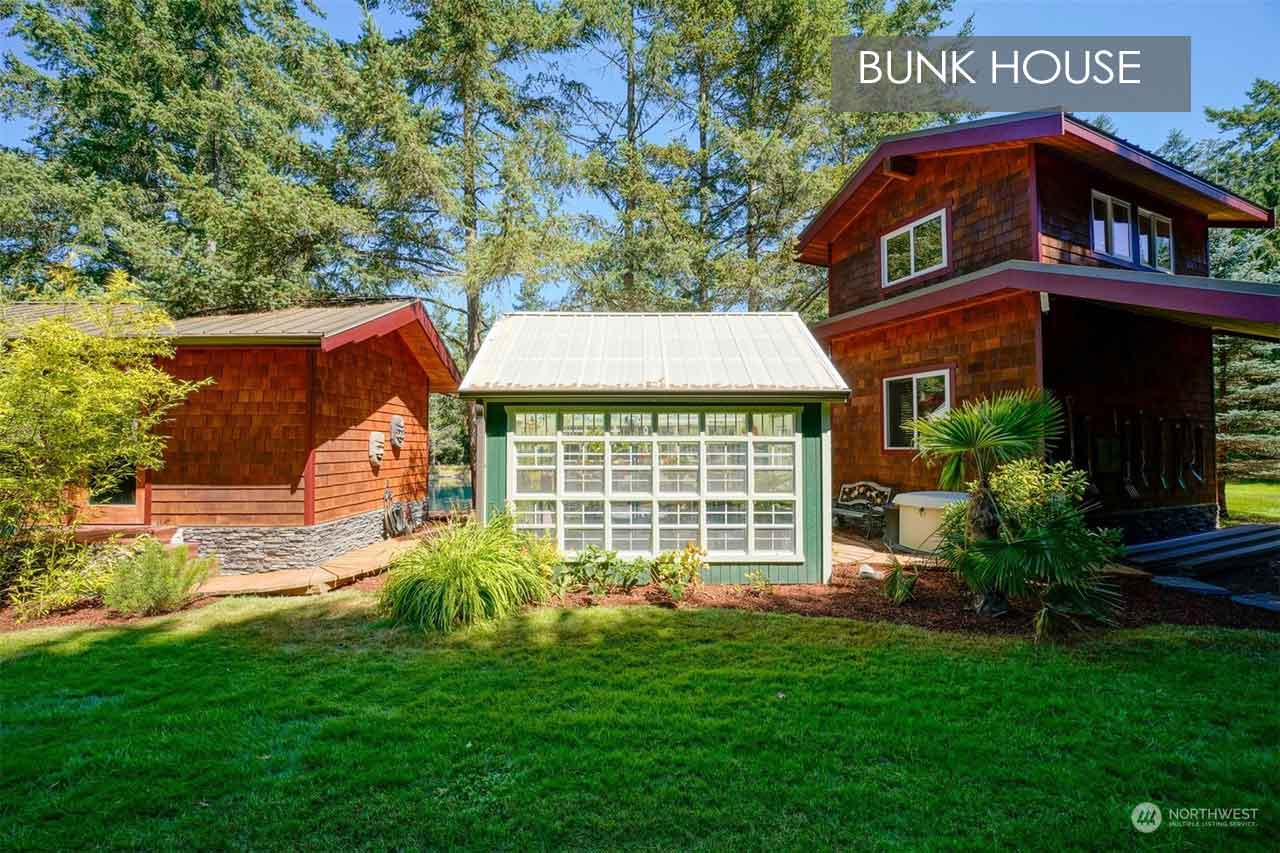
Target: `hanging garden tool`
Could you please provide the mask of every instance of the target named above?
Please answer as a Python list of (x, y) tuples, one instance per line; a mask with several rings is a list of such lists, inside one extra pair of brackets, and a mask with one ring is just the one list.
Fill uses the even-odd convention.
[(1067, 420), (1069, 456), (1069, 460), (1072, 465), (1076, 464), (1075, 418), (1073, 412), (1074, 397), (1068, 394), (1065, 398), (1065, 404)]
[(1166, 432), (1165, 427), (1165, 418), (1157, 417), (1157, 436), (1159, 467), (1159, 473), (1160, 489), (1167, 491), (1170, 489), (1167, 473), (1167, 460), (1168, 450), (1165, 436)]
[(1184, 475), (1185, 460), (1184, 455), (1184, 444), (1181, 421), (1174, 421), (1172, 425), (1173, 429), (1172, 443), (1175, 457), (1175, 482), (1179, 491), (1186, 491), (1187, 487)]
[(1139, 479), (1144, 489), (1150, 489), (1150, 484), (1148, 473), (1148, 466), (1146, 437), (1147, 433), (1146, 426), (1146, 419), (1143, 411), (1139, 411), (1137, 424), (1139, 433), (1139, 460), (1138, 465), (1139, 475)]
[(1197, 423), (1193, 429), (1190, 417), (1188, 417), (1187, 426), (1187, 437), (1190, 443), (1190, 457), (1188, 465), (1188, 470), (1197, 483), (1204, 483), (1204, 477), (1201, 471), (1201, 463), (1199, 459), (1202, 440), (1202, 426)]
[(1130, 499), (1137, 499), (1141, 494), (1133, 483), (1132, 426), (1131, 421), (1126, 417), (1124, 424), (1125, 455), (1123, 469), (1123, 488)]

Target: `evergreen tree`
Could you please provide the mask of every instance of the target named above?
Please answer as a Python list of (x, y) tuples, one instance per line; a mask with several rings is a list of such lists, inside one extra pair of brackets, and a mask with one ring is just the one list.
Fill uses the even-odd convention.
[(293, 0), (241, 0), (194, 4), (175, 0), (65, 0), (0, 0), (0, 18), (31, 60), (9, 53), (0, 74), (0, 114), (32, 122), (29, 150), (0, 151), (0, 184), (13, 189), (0, 212), (0, 227), (8, 237), (0, 251), (0, 278), (6, 287), (42, 288), (50, 260), (73, 260), (82, 271), (99, 279), (116, 266), (132, 274), (149, 296), (179, 314), (212, 307), (259, 307), (285, 304), (319, 293), (380, 293), (396, 275), (369, 261), (366, 249), (378, 222), (364, 207), (362, 187), (339, 195), (331, 182), (325, 140), (333, 131), (329, 98), (341, 83), (359, 83), (339, 45), (305, 21)]
[[(1235, 336), (1217, 335), (1214, 344), (1215, 401), (1217, 426), (1218, 498), (1221, 513), (1229, 514), (1224, 488), (1228, 479), (1280, 479), (1280, 345)], [(1215, 180), (1254, 201), (1274, 207), (1280, 200), (1280, 84), (1258, 79), (1250, 89), (1248, 104), (1239, 108), (1205, 111), (1227, 136), (1194, 144), (1184, 133), (1173, 131), (1158, 152), (1172, 162)], [(1211, 272), (1214, 277), (1280, 284), (1280, 244), (1273, 230), (1247, 229), (1214, 229), (1210, 239)]]

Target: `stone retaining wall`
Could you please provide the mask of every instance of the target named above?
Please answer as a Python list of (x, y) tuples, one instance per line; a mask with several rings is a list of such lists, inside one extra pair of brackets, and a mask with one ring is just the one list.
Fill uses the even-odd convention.
[[(199, 556), (217, 556), (222, 574), (235, 574), (316, 567), (331, 559), (386, 538), (383, 509), (309, 526), (196, 526), (180, 527), (173, 541), (196, 545)], [(426, 523), (428, 502), (410, 502), (413, 528)]]

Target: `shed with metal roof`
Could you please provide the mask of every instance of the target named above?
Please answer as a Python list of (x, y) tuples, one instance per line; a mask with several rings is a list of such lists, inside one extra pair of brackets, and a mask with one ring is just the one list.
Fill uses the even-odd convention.
[(818, 583), (830, 575), (830, 404), (848, 399), (849, 389), (797, 313), (569, 313), (509, 313), (494, 325), (459, 387), (460, 396), (481, 403), (477, 504), (484, 519), (508, 509), (520, 527), (552, 538), (570, 556), (595, 546), (633, 559), (678, 550), (693, 542), (706, 550), (708, 582), (740, 583), (757, 570), (776, 583)]

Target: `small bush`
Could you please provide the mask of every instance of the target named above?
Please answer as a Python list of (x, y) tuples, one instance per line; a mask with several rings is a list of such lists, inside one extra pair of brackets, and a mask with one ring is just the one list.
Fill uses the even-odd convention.
[(168, 547), (156, 540), (145, 536), (127, 553), (115, 561), (103, 592), (104, 603), (113, 610), (134, 615), (148, 615), (175, 610), (189, 601), (196, 588), (216, 570), (216, 560), (212, 558), (191, 558), (185, 547)]
[(118, 551), (112, 547), (92, 547), (70, 541), (51, 541), (30, 544), (23, 549), (13, 551), (13, 578), (7, 589), (7, 596), (17, 619), (21, 621), (39, 618), (101, 597), (110, 577), (112, 561), (118, 557)]
[(525, 548), (525, 552), (528, 558), (546, 580), (551, 581), (560, 571), (564, 561), (553, 538), (543, 536), (528, 536)]
[(602, 596), (607, 594), (621, 562), (616, 551), (606, 550), (592, 544), (582, 551), (576, 558), (569, 562), (567, 567), (571, 583), (574, 588), (585, 588), (590, 594)]
[(651, 561), (641, 558), (637, 558), (629, 561), (619, 561), (613, 574), (613, 581), (618, 589), (625, 594), (630, 592), (638, 586), (643, 578), (650, 573)]
[(396, 622), (423, 630), (445, 633), (485, 621), (509, 616), (527, 604), (545, 600), (550, 585), (538, 556), (545, 553), (544, 546), (532, 545), (530, 536), (516, 530), (511, 516), (503, 512), (483, 526), (475, 524), (451, 524), (394, 561), (380, 596), (380, 609)]
[(914, 588), (918, 579), (918, 573), (908, 572), (897, 558), (890, 556), (890, 567), (881, 584), (881, 592), (896, 605), (902, 605), (914, 598)]
[(673, 603), (678, 603), (688, 590), (695, 588), (701, 581), (701, 571), (705, 564), (705, 551), (695, 543), (689, 543), (681, 552), (664, 552), (654, 559), (650, 572), (652, 582), (662, 590)]
[(747, 593), (757, 597), (764, 597), (772, 594), (774, 590), (772, 582), (769, 579), (767, 573), (762, 570), (754, 570), (746, 573), (744, 577), (747, 582)]
[(1039, 608), (1034, 624), (1037, 640), (1049, 636), (1068, 626), (1080, 627), (1084, 618), (1110, 625), (1121, 602), (1118, 595), (1105, 576), (1105, 566), (1121, 551), (1119, 531), (1088, 527), (1082, 502), (1087, 482), (1086, 475), (1066, 462), (1049, 465), (1037, 459), (1021, 459), (1000, 466), (990, 476), (990, 492), (999, 515), (998, 537), (989, 540), (970, 537), (963, 504), (954, 505), (945, 510), (937, 556), (944, 565), (958, 573), (977, 594), (993, 590), (1008, 596), (1033, 599)]

